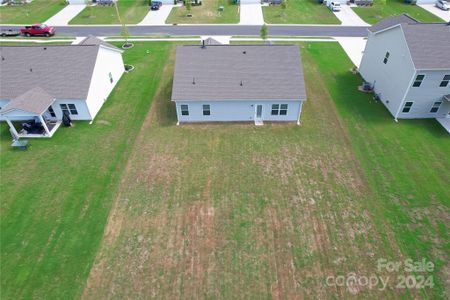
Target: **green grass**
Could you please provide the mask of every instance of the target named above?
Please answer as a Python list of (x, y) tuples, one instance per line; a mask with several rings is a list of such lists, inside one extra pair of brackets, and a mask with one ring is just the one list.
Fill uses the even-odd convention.
[(0, 7), (0, 24), (30, 24), (35, 23), (44, 22), (48, 19), (54, 15), (59, 11), (64, 8), (65, 4), (65, 0), (35, 0), (28, 4), (23, 5), (11, 6), (4, 6)]
[[(367, 198), (367, 204), (375, 221), (378, 230), (383, 236), (383, 247), (390, 247), (392, 238), (398, 243), (399, 249), (404, 256), (419, 260), (426, 258), (437, 265), (437, 270), (432, 273), (437, 285), (433, 291), (421, 291), (422, 296), (441, 298), (445, 298), (444, 282), (446, 277), (444, 267), (449, 258), (448, 227), (448, 211), (450, 204), (450, 190), (448, 189), (450, 160), (447, 154), (450, 150), (450, 140), (447, 132), (434, 119), (412, 120), (400, 120), (398, 124), (393, 121), (392, 117), (380, 102), (375, 102), (368, 96), (356, 91), (356, 87), (362, 80), (348, 71), (352, 65), (343, 52), (337, 49), (337, 44), (329, 44), (311, 44), (307, 49), (306, 59), (313, 58), (316, 62), (341, 117), (349, 133), (351, 142), (371, 188), (372, 196)], [(392, 237), (384, 230), (387, 226), (395, 233)]]
[[(170, 101), (175, 43), (140, 43), (125, 52), (125, 62), (133, 64), (138, 68), (123, 78), (93, 124), (77, 122), (74, 128), (61, 128), (51, 140), (32, 140), (33, 147), (29, 152), (11, 151), (6, 126), (2, 124), (0, 163), (2, 200), (1, 212), (2, 298), (83, 298), (87, 299), (190, 298), (254, 299), (275, 298), (355, 298), (348, 289), (324, 286), (327, 276), (356, 272), (361, 275), (390, 275), (392, 283), (386, 291), (363, 288), (356, 290), (356, 297), (363, 299), (445, 298), (445, 263), (449, 262), (448, 233), (450, 142), (448, 135), (435, 120), (401, 120), (396, 124), (382, 104), (373, 101), (372, 96), (356, 91), (362, 79), (351, 73), (352, 63), (337, 43), (301, 43), (308, 99), (303, 108), (301, 127), (291, 124), (267, 124), (259, 128), (249, 124), (177, 125), (174, 105)], [(401, 261), (407, 258), (419, 259), (423, 257), (435, 262), (437, 270), (432, 273), (436, 286), (433, 290), (395, 289), (395, 276), (402, 272), (386, 273), (378, 272), (376, 263), (379, 258)]]
[[(188, 12), (184, 6), (180, 7), (174, 7), (166, 21), (167, 24), (175, 24), (173, 23), (182, 24), (226, 24), (239, 23), (238, 5), (231, 4), (230, 0), (204, 0), (202, 6), (192, 6), (191, 12), (193, 17), (188, 17), (186, 16)], [(224, 12), (219, 12), (218, 10), (219, 6), (224, 6)]]
[(32, 148), (26, 152), (12, 150), (10, 146), (11, 141), (6, 123), (1, 122), (1, 143), (0, 160), (2, 201), (1, 206), (1, 281), (2, 299), (68, 299), (79, 298), (84, 286), (99, 244), (117, 185), (125, 164), (129, 150), (135, 140), (159, 83), (160, 77), (167, 55), (168, 44), (152, 43), (142, 44), (136, 43), (134, 48), (124, 52), (124, 61), (137, 67), (134, 71), (123, 76), (91, 126), (86, 122), (76, 122), (73, 128), (60, 128), (51, 139), (30, 140)]
[[(302, 126), (273, 124), (257, 127), (250, 124), (176, 125), (174, 105), (169, 101), (172, 82), (173, 56), (168, 60), (170, 69), (164, 78), (128, 163), (106, 229), (106, 233), (84, 295), (88, 299), (101, 299), (113, 296), (120, 298), (140, 298), (150, 295), (155, 298), (255, 298), (353, 298), (349, 290), (323, 286), (326, 276), (355, 272), (364, 276), (379, 275), (390, 276), (392, 281), (386, 291), (365, 288), (355, 291), (361, 299), (393, 298), (445, 298), (443, 265), (448, 259), (447, 217), (450, 195), (448, 188), (450, 160), (445, 156), (450, 149), (448, 134), (434, 120), (404, 121), (396, 124), (381, 104), (373, 101), (371, 96), (357, 91), (361, 78), (351, 73), (352, 63), (337, 43), (304, 43), (302, 48), (308, 99), (303, 109)], [(424, 256), (438, 265), (432, 274), (437, 287), (425, 290), (395, 289), (395, 277), (403, 272), (384, 273), (377, 270), (377, 260), (381, 258), (398, 261), (408, 258), (420, 260)]]
[(374, 24), (386, 17), (406, 13), (418, 20), (424, 22), (443, 22), (443, 20), (433, 14), (418, 6), (404, 3), (404, 1), (400, 0), (375, 0), (373, 7), (360, 7), (352, 8), (364, 21), (370, 24)]
[(266, 23), (275, 24), (340, 24), (340, 22), (334, 14), (324, 5), (320, 5), (314, 0), (288, 0), (286, 9), (283, 10), (280, 5), (274, 6), (264, 6), (263, 8), (264, 19)]
[[(68, 23), (71, 24), (120, 24), (119, 20), (117, 16), (116, 9), (114, 6), (89, 6)], [(140, 22), (146, 15), (149, 11), (148, 0), (118, 0), (118, 4), (120, 16), (123, 22), (127, 24), (135, 24)]]

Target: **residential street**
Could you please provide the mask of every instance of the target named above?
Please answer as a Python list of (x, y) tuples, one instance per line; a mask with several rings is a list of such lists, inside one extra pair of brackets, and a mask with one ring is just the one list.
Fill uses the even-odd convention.
[[(260, 26), (252, 25), (182, 25), (174, 26), (170, 25), (164, 26), (136, 26), (130, 25), (128, 28), (131, 36), (172, 35), (194, 35), (196, 36), (205, 35), (209, 36), (214, 35), (230, 36), (241, 35), (255, 35), (259, 36)], [(269, 25), (269, 35), (274, 36), (299, 36), (342, 37), (367, 37), (367, 27), (362, 26), (316, 25)], [(121, 26), (114, 25), (110, 26), (101, 25), (97, 26), (56, 26), (56, 35), (85, 36), (91, 35), (100, 36), (120, 36)], [(0, 29), (18, 29), (22, 26), (7, 26), (1, 25)]]

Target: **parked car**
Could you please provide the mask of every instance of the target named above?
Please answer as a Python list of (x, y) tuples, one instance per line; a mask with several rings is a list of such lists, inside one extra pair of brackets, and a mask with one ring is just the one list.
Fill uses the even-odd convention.
[(20, 35), (20, 31), (19, 30), (7, 29), (2, 29), (0, 32), (0, 36), (4, 37), (9, 36), (16, 36)]
[(333, 2), (329, 2), (328, 6), (331, 11), (337, 12), (341, 10), (341, 6), (340, 3), (332, 1)]
[(160, 1), (150, 1), (151, 10), (160, 10), (158, 9), (162, 6), (162, 2)]
[(20, 29), (21, 34), (27, 36), (32, 36), (39, 35), (48, 37), (54, 35), (55, 33), (54, 27), (50, 26), (45, 25), (47, 24), (42, 24), (36, 23), (38, 24), (33, 24), (30, 26), (25, 26), (24, 28)]
[(450, 6), (449, 2), (448, 2), (444, 0), (438, 0), (435, 5), (442, 10), (446, 11), (450, 10)]

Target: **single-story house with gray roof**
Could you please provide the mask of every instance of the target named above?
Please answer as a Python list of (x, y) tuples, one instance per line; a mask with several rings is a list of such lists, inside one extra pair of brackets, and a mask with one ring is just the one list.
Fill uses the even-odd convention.
[(261, 126), (264, 121), (277, 122), (299, 122), (303, 103), (306, 99), (306, 91), (299, 47), (295, 45), (183, 45), (176, 48), (176, 59), (171, 100), (176, 104), (178, 123), (205, 122), (249, 121)]
[[(64, 114), (68, 115), (72, 120), (93, 120), (124, 72), (124, 67), (121, 50), (94, 37), (90, 36), (77, 45), (0, 46), (0, 119), (9, 123), (12, 134), (18, 137), (51, 137), (60, 125)], [(15, 121), (26, 121), (31, 120), (42, 124), (42, 133), (30, 133), (13, 125)]]
[[(450, 94), (450, 23), (422, 23), (405, 14), (399, 16), (389, 17), (369, 28), (369, 34), (359, 70), (364, 80), (372, 86), (375, 93), (395, 119), (429, 118), (444, 119), (450, 120), (450, 103), (446, 95)], [(445, 128), (450, 131), (450, 126)]]

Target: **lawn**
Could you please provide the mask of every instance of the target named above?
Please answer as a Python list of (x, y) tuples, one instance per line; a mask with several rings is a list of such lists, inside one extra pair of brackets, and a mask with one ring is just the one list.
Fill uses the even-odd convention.
[[(120, 24), (119, 20), (117, 16), (116, 9), (114, 6), (88, 6), (79, 14), (68, 23), (71, 24)], [(119, 0), (117, 3), (122, 21), (127, 24), (137, 24), (145, 17), (149, 10), (148, 0)]]
[[(272, 124), (257, 128), (250, 124), (176, 125), (174, 105), (170, 101), (173, 65), (173, 52), (152, 107), (131, 153), (110, 213), (103, 240), (83, 295), (85, 299), (120, 298), (232, 298), (253, 299), (276, 298), (347, 298), (356, 295), (360, 298), (444, 298), (445, 263), (448, 259), (448, 210), (450, 195), (448, 188), (450, 161), (446, 155), (450, 149), (448, 135), (434, 120), (404, 121), (396, 124), (380, 103), (375, 103), (371, 96), (356, 91), (362, 79), (350, 72), (352, 64), (337, 43), (303, 43), (303, 55), (309, 100), (304, 107), (301, 126)], [(432, 274), (436, 285), (432, 290), (396, 289), (397, 276), (409, 273), (377, 271), (377, 260), (382, 258), (400, 262), (407, 258), (419, 260), (425, 257), (438, 266)], [(348, 288), (325, 285), (326, 277), (352, 273), (364, 276), (389, 276), (391, 280), (386, 290), (355, 285)]]
[[(200, 23), (206, 24), (210, 23), (211, 24), (227, 24), (238, 23), (240, 18), (237, 5), (231, 4), (231, 0), (203, 0), (203, 4), (200, 6), (192, 6), (191, 13), (193, 17), (188, 17), (186, 16), (188, 12), (184, 6), (180, 7), (174, 7), (166, 21), (167, 24), (175, 24), (173, 23), (182, 24), (202, 24)], [(224, 11), (220, 13), (218, 9), (220, 6), (224, 6)]]
[[(170, 101), (175, 44), (150, 42), (138, 44), (125, 52), (125, 61), (138, 67), (122, 79), (93, 124), (77, 122), (74, 128), (61, 128), (51, 140), (33, 140), (33, 147), (29, 152), (11, 151), (6, 126), (2, 123), (0, 160), (2, 200), (1, 212), (2, 298), (82, 298), (87, 299), (198, 298), (231, 299), (296, 298), (445, 299), (445, 281), (448, 276), (449, 189), (450, 141), (448, 135), (435, 120), (401, 120), (396, 124), (381, 104), (373, 101), (371, 96), (357, 91), (361, 78), (351, 73), (352, 64), (338, 43), (301, 43), (308, 97), (302, 115), (302, 124), (268, 124), (258, 128), (251, 124), (177, 125), (174, 106)], [(380, 257), (394, 261), (429, 259), (437, 265), (432, 274), (436, 286), (431, 289), (396, 289), (397, 276), (409, 273), (377, 271), (377, 261)], [(390, 281), (386, 290), (353, 284), (347, 288), (326, 285), (326, 277), (352, 273), (364, 276), (389, 276)]]
[(35, 0), (28, 4), (23, 5), (11, 6), (0, 6), (0, 24), (30, 24), (35, 23), (44, 22), (51, 17), (61, 10), (66, 5), (64, 0)]
[(280, 5), (274, 6), (264, 6), (263, 8), (264, 19), (266, 23), (275, 24), (340, 24), (340, 22), (337, 18), (325, 5), (321, 5), (315, 0), (288, 0), (286, 8), (284, 10)]
[(6, 123), (1, 122), (0, 167), (0, 188), (2, 192), (0, 229), (1, 233), (1, 289), (2, 299), (70, 299), (79, 298), (101, 239), (114, 194), (130, 150), (140, 129), (160, 80), (169, 47), (165, 44), (153, 43), (141, 44), (137, 43), (133, 49), (124, 52), (124, 62), (134, 64), (136, 69), (122, 78), (91, 126), (86, 122), (76, 122), (73, 128), (60, 128), (51, 139), (31, 140), (32, 148), (28, 152), (14, 151), (10, 147), (11, 140)]
[(374, 5), (371, 7), (358, 7), (352, 8), (364, 21), (370, 24), (374, 24), (378, 22), (382, 19), (386, 17), (406, 13), (418, 20), (424, 22), (443, 22), (443, 20), (431, 13), (420, 7), (416, 5), (406, 4), (401, 0), (374, 0)]

